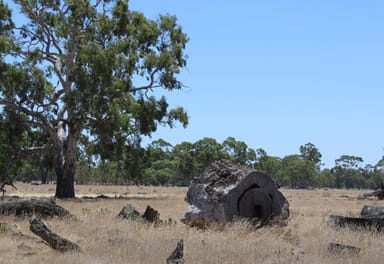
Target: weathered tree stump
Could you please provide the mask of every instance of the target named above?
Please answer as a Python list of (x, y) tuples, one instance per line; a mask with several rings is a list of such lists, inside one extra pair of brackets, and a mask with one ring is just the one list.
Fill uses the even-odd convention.
[(179, 240), (178, 239), (176, 247), (174, 250), (167, 259), (167, 264), (184, 264), (184, 252), (183, 254), (184, 248), (184, 243), (183, 239)]
[(156, 225), (172, 225), (176, 223), (175, 221), (170, 218), (166, 220), (161, 220), (160, 217), (160, 213), (149, 205), (147, 205), (146, 209), (143, 215), (141, 215), (139, 211), (131, 204), (126, 204), (122, 209), (118, 215), (118, 217), (119, 217), (123, 219), (139, 221), (143, 221), (143, 223), (152, 223)]
[(143, 218), (151, 223), (158, 223), (160, 220), (160, 215), (157, 210), (153, 209), (152, 207), (148, 205), (143, 215)]
[(30, 222), (30, 230), (35, 234), (42, 238), (43, 240), (47, 242), (50, 247), (61, 252), (74, 251), (81, 251), (80, 247), (76, 244), (54, 233), (40, 220), (34, 216), (32, 216), (29, 222)]
[(18, 217), (32, 216), (34, 214), (38, 216), (43, 218), (56, 216), (61, 217), (72, 216), (69, 212), (61, 206), (57, 205), (54, 198), (32, 198), (28, 199), (18, 198), (6, 198), (0, 201), (0, 215), (14, 215)]
[(139, 212), (132, 204), (128, 203), (122, 209), (118, 215), (120, 217), (124, 219), (132, 220), (136, 220), (140, 217), (140, 213)]
[(279, 190), (276, 188), (276, 184), (270, 176), (262, 172), (253, 169), (249, 167), (235, 165), (229, 161), (224, 160), (213, 163), (203, 172), (201, 176), (192, 180), (187, 193), (186, 200), (189, 204), (189, 210), (181, 220), (185, 224), (193, 226), (205, 226), (215, 222), (222, 223), (227, 223), (233, 220), (237, 216), (243, 217), (258, 223), (259, 227), (271, 221), (275, 224), (286, 225), (289, 217), (289, 203)]

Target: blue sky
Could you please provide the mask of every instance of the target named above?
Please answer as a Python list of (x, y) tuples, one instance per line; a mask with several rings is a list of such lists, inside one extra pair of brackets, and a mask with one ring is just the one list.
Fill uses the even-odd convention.
[(367, 163), (374, 165), (384, 155), (384, 103), (384, 1), (330, 0), (271, 0), (267, 1), (251, 0), (226, 1), (139, 0), (130, 0), (130, 8), (144, 13), (147, 17), (155, 19), (161, 14), (176, 15), (180, 24), (190, 39), (186, 49), (189, 58), (187, 67), (179, 77), (187, 87), (180, 91), (164, 92), (171, 106), (183, 106), (190, 116), (190, 125), (185, 129), (179, 124), (175, 129), (159, 128), (150, 140), (161, 138), (175, 145), (184, 141), (194, 142), (205, 137), (215, 138), (220, 143), (230, 136), (244, 142), (253, 149), (262, 148), (270, 155), (281, 157), (292, 154), (299, 154), (299, 146), (310, 142), (320, 150), (325, 167), (333, 167), (335, 159), (345, 154), (359, 156)]
[(190, 38), (186, 51), (189, 57), (188, 66), (179, 78), (188, 87), (183, 90), (164, 94), (172, 106), (183, 105), (190, 117), (190, 125), (184, 130), (180, 124), (176, 129), (160, 128), (151, 139), (161, 138), (175, 145), (183, 141), (194, 142), (205, 137), (211, 137), (222, 143), (229, 135), (245, 142), (253, 149), (262, 148), (270, 155), (280, 157), (299, 153), (299, 146), (309, 142), (313, 143), (323, 155), (322, 160), (326, 167), (333, 167), (335, 159), (345, 154), (359, 156), (367, 163), (374, 165), (384, 154), (384, 103), (384, 30), (384, 1), (325, 0), (317, 1), (304, 0), (280, 1), (214, 1), (130, 0), (130, 8), (144, 13), (147, 17), (154, 18), (167, 13), (177, 16), (179, 23)]

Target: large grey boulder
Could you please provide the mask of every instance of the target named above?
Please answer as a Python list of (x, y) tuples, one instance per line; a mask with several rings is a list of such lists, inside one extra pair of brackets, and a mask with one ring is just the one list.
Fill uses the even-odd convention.
[(186, 201), (189, 205), (189, 210), (181, 220), (185, 224), (193, 226), (204, 226), (213, 223), (227, 223), (232, 221), (238, 217), (243, 217), (248, 219), (260, 226), (270, 223), (286, 225), (289, 217), (289, 203), (280, 191), (278, 190), (274, 181), (270, 176), (262, 172), (249, 167), (236, 165), (227, 160), (222, 160), (213, 163), (203, 172), (201, 176), (192, 180), (187, 193)]

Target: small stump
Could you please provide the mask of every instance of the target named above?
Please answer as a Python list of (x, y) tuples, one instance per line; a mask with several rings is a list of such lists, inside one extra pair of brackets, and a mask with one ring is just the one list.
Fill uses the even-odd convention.
[(150, 206), (148, 205), (143, 215), (143, 218), (151, 223), (158, 223), (160, 220), (160, 215), (158, 211), (154, 209)]
[(133, 205), (128, 203), (122, 209), (118, 215), (120, 217), (124, 219), (131, 220), (136, 220), (140, 217), (140, 213), (139, 212)]
[(179, 240), (178, 239), (176, 247), (174, 250), (167, 259), (167, 264), (184, 264), (184, 243), (183, 239)]

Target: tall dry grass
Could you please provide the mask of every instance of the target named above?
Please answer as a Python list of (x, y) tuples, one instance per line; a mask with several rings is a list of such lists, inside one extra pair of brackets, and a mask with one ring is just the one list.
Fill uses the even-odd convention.
[[(178, 221), (175, 225), (155, 226), (119, 219), (115, 216), (126, 203), (131, 203), (143, 212), (148, 204), (158, 210), (162, 219), (171, 218), (177, 220), (183, 216), (187, 208), (184, 199), (187, 188), (181, 188), (102, 186), (76, 186), (77, 195), (105, 194), (126, 195), (127, 200), (86, 200), (58, 201), (56, 202), (77, 216), (78, 220), (65, 220), (53, 219), (44, 221), (54, 232), (78, 244), (82, 249), (82, 253), (59, 253), (51, 249), (29, 231), (28, 219), (20, 220), (10, 217), (1, 217), (0, 222), (15, 223), (23, 233), (33, 238), (18, 237), (0, 229), (0, 263), (29, 263), (90, 263), (94, 264), (133, 263), (165, 263), (168, 256), (175, 247), (178, 239), (185, 239), (185, 263), (323, 263), (382, 263), (384, 256), (384, 243), (383, 234), (373, 232), (353, 231), (347, 229), (337, 230), (326, 225), (325, 219), (329, 214), (350, 215), (358, 215), (364, 204), (384, 205), (382, 201), (372, 200), (360, 201), (355, 198), (364, 191), (328, 190), (281, 190), (289, 201), (291, 214), (288, 227), (270, 227), (254, 230), (245, 222), (238, 222), (222, 227), (217, 226), (204, 230), (189, 228)], [(49, 185), (32, 186), (19, 183), (18, 190), (8, 194), (29, 195), (52, 195), (55, 186)], [(328, 252), (327, 247), (330, 242), (341, 243), (361, 247), (361, 252), (355, 256), (344, 254), (335, 255)]]

